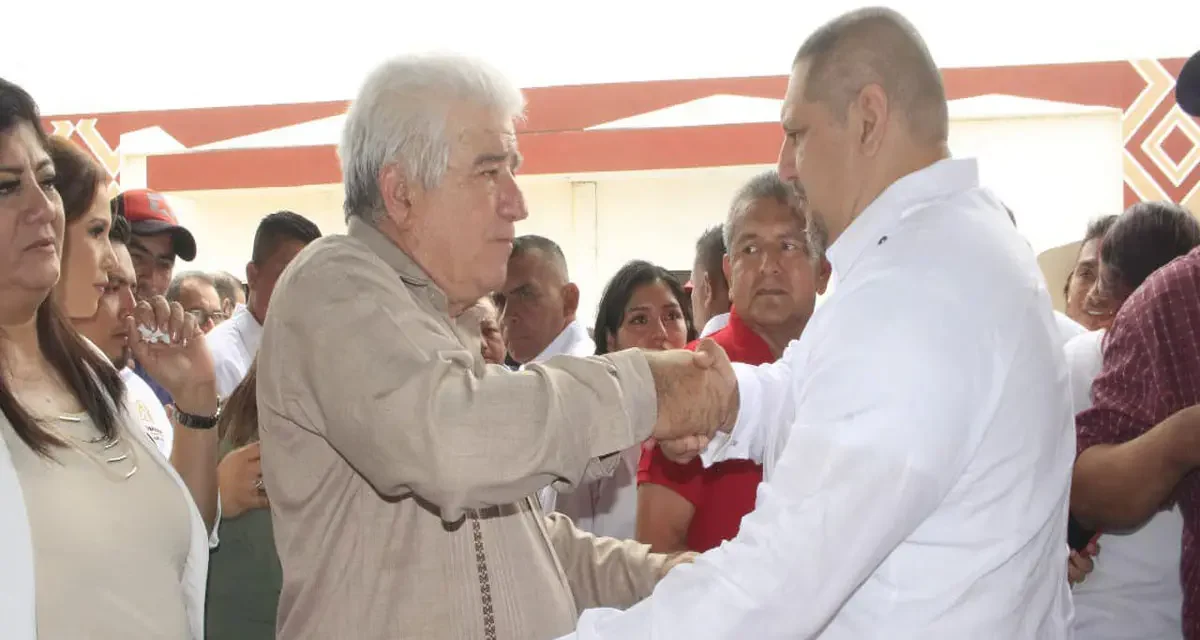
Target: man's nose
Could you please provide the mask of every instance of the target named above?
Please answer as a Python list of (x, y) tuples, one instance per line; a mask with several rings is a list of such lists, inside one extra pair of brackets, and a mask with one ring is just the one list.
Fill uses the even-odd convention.
[(528, 213), (522, 192), (514, 177), (510, 176), (503, 188), (498, 203), (498, 213), (503, 219), (515, 222), (528, 218)]
[(780, 149), (779, 156), (777, 162), (777, 172), (781, 180), (785, 182), (790, 182), (795, 180), (797, 176), (797, 169), (795, 161), (795, 155), (793, 147), (785, 137)]
[(762, 252), (763, 257), (759, 265), (759, 269), (761, 273), (769, 275), (777, 275), (782, 273), (782, 251), (778, 249), (769, 249)]
[(132, 314), (136, 306), (136, 300), (132, 288), (127, 287), (122, 289), (119, 295), (120, 304), (119, 311), (122, 318)]

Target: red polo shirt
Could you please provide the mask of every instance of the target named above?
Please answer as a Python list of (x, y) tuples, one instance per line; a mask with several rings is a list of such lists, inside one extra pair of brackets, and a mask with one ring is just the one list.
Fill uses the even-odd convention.
[[(695, 510), (687, 533), (687, 545), (690, 550), (704, 552), (737, 535), (742, 517), (754, 509), (757, 488), (763, 477), (763, 467), (750, 461), (737, 460), (719, 463), (705, 470), (699, 458), (684, 466), (668, 460), (658, 447), (648, 446), (643, 450), (639, 465), (638, 482), (657, 484), (673, 490), (693, 505)], [(766, 342), (741, 320), (735, 310), (731, 310), (729, 324), (709, 337), (723, 347), (732, 361), (755, 365), (773, 362), (775, 358)], [(694, 350), (696, 341), (686, 347)]]

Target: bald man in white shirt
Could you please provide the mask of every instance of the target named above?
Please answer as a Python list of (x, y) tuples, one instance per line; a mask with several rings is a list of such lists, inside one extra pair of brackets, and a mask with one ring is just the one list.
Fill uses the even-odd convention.
[(973, 638), (1034, 640), (1068, 638), (1071, 605), (1066, 576), (1067, 500), (1075, 444), (1065, 365), (1049, 296), (1032, 250), (1013, 228), (1000, 201), (980, 186), (975, 161), (949, 159), (947, 104), (940, 74), (921, 38), (909, 22), (889, 9), (863, 9), (844, 15), (810, 35), (795, 58), (781, 117), (785, 135), (778, 173), (804, 188), (811, 208), (811, 241), (828, 248), (837, 288), (779, 362), (755, 368), (735, 364), (739, 397), (736, 417), (704, 452), (705, 462), (738, 457), (765, 463), (755, 511), (744, 517), (738, 536), (668, 575), (649, 598), (625, 611), (584, 611), (574, 637), (591, 639), (720, 638), (855, 640)]

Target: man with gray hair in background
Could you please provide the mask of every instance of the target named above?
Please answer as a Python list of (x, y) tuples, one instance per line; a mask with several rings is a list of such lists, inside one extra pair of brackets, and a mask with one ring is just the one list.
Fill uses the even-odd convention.
[(188, 271), (174, 276), (165, 294), (166, 299), (170, 302), (179, 302), (185, 312), (194, 316), (200, 329), (206, 333), (228, 318), (224, 310), (215, 279), (209, 274), (198, 271)]
[(209, 273), (214, 280), (222, 305), (222, 309), (227, 318), (231, 316), (238, 305), (243, 305), (246, 301), (245, 285), (236, 277), (225, 271)]
[(517, 223), (528, 215), (514, 175), (520, 163), (514, 124), (525, 108), (522, 93), (488, 65), (455, 56), (404, 56), (385, 63), (369, 76), (349, 111), (340, 149), (349, 232), (315, 241), (297, 256), (276, 284), (259, 354), (257, 388), (263, 471), (283, 574), (277, 626), (279, 638), (550, 638), (573, 629), (580, 609), (591, 606), (628, 607), (647, 595), (666, 570), (687, 556), (651, 555), (645, 545), (583, 534), (559, 514), (544, 515), (533, 494), (548, 484), (576, 485), (612, 470), (616, 454), (651, 437), (692, 449), (711, 435), (734, 394), (732, 371), (719, 348), (655, 353), (629, 351), (588, 359), (564, 356), (514, 372), (483, 361), (478, 316), (464, 312), (503, 283)]

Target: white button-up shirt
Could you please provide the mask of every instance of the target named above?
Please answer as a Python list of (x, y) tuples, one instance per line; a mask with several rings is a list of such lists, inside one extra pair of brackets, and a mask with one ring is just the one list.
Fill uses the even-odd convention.
[[(640, 446), (621, 453), (621, 459), (612, 475), (580, 486), (570, 493), (559, 493), (552, 487), (546, 486), (538, 496), (545, 512), (557, 511), (571, 518), (576, 526), (595, 535), (626, 539), (633, 538), (635, 532), (637, 500), (636, 487), (636, 474)], [(557, 355), (568, 355), (580, 357), (595, 355), (595, 345), (583, 324), (577, 320), (569, 324), (544, 351), (530, 362), (543, 362)]]
[(861, 213), (828, 250), (838, 287), (778, 362), (757, 368), (735, 364), (742, 402), (732, 437), (711, 444), (705, 461), (742, 456), (765, 464), (755, 510), (743, 519), (738, 537), (667, 574), (650, 597), (625, 612), (590, 610), (581, 615), (577, 638), (687, 638), (958, 639), (1034, 640), (1068, 638), (1072, 609), (1066, 576), (1068, 491), (1075, 444), (1066, 368), (1048, 293), (1032, 251), (1014, 229), (1000, 202), (980, 186), (974, 160), (945, 160), (898, 180)]
[[(1095, 561), (1095, 570), (1073, 589), (1075, 635), (1081, 640), (1175, 640), (1182, 639), (1182, 589), (1179, 578), (1183, 518), (1176, 504), (1169, 510), (1159, 512), (1136, 530), (1121, 532), (1106, 532), (1099, 540), (1100, 552)], [(1074, 409), (1077, 414), (1091, 407), (1090, 387), (1102, 368), (1102, 342), (1104, 330), (1077, 335), (1065, 345), (1065, 355), (1070, 373)]]
[(723, 313), (714, 316), (709, 319), (704, 326), (699, 335), (701, 339), (709, 336), (726, 327), (729, 323), (730, 317), (730, 313)]
[(238, 305), (230, 319), (214, 328), (206, 337), (206, 342), (213, 358), (217, 382), (217, 393), (222, 398), (227, 398), (247, 374), (257, 353), (262, 337), (262, 327), (254, 317), (246, 305)]
[(124, 381), (135, 421), (140, 425), (165, 458), (170, 459), (173, 445), (174, 428), (162, 404), (152, 389), (143, 379), (127, 367), (120, 371), (120, 377)]

